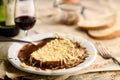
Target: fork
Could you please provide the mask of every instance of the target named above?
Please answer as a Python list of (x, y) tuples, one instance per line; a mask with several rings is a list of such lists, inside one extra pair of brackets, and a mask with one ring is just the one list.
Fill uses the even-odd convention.
[(105, 59), (112, 59), (113, 61), (114, 62), (118, 64), (119, 66), (120, 64), (120, 63), (116, 58), (111, 55), (109, 50), (104, 46), (106, 45), (102, 45), (104, 44), (100, 42), (96, 42), (96, 47), (98, 51), (99, 54)]

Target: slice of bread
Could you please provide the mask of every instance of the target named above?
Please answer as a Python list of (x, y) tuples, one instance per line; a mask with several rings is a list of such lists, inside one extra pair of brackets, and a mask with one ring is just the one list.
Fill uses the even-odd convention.
[(112, 27), (100, 30), (88, 30), (88, 34), (92, 37), (98, 39), (109, 39), (114, 38), (120, 36), (120, 15), (117, 15), (116, 23), (112, 26), (114, 27)]
[(116, 21), (116, 17), (115, 13), (110, 13), (110, 14), (99, 17), (98, 17), (94, 19), (95, 18), (91, 19), (84, 19), (81, 15), (80, 20), (78, 24), (78, 27), (80, 27), (80, 29), (89, 30), (93, 30), (104, 29), (110, 27), (114, 26), (113, 25)]
[(81, 47), (79, 43), (75, 43), (68, 39), (60, 38), (56, 38), (56, 39), (49, 42), (41, 48), (34, 52), (30, 55), (30, 61), (31, 65), (33, 65), (40, 68), (55, 69), (68, 68), (78, 65), (80, 63), (84, 62), (85, 58), (89, 55), (86, 52), (86, 48), (82, 47)]

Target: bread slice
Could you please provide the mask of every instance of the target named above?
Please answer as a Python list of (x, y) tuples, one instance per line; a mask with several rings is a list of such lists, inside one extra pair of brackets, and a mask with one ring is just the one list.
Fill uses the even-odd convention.
[(68, 39), (57, 39), (56, 37), (56, 39), (49, 42), (44, 46), (31, 54), (30, 57), (30, 62), (32, 65), (33, 66), (48, 69), (54, 69), (67, 68), (75, 66), (84, 61), (87, 56), (88, 55), (84, 53), (86, 53), (86, 48), (82, 48), (78, 43), (74, 43), (72, 42)]
[(88, 34), (92, 37), (98, 39), (110, 39), (120, 36), (120, 15), (118, 15), (116, 21), (116, 22), (113, 26), (113, 27), (108, 28), (100, 30), (88, 30)]
[(110, 14), (99, 17), (98, 17), (95, 19), (85, 19), (82, 17), (80, 17), (80, 20), (78, 24), (78, 27), (80, 27), (80, 29), (89, 30), (95, 30), (109, 28), (107, 27), (112, 27), (116, 21), (116, 15), (114, 13), (110, 13)]

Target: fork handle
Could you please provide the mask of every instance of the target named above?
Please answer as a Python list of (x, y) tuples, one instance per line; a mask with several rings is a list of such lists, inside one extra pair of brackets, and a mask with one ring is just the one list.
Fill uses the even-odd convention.
[(120, 65), (120, 63), (116, 58), (112, 57), (112, 60), (119, 65)]

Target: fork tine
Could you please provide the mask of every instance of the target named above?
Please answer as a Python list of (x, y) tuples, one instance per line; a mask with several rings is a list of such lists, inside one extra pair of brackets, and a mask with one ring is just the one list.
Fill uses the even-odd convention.
[(110, 56), (110, 52), (100, 41), (99, 45), (101, 49), (101, 50), (104, 54), (105, 55), (109, 56), (108, 55)]
[(103, 51), (101, 48), (101, 46), (99, 42), (97, 42), (96, 45), (97, 50), (98, 50), (100, 55), (103, 55), (104, 52)]
[(102, 55), (103, 52), (102, 52), (101, 48), (97, 47), (98, 50), (101, 55)]
[(107, 51), (106, 49), (102, 48), (101, 48), (103, 55), (107, 58), (108, 57), (109, 58), (111, 56)]
[(108, 58), (112, 56), (110, 55), (108, 50), (107, 49), (101, 42), (97, 42), (96, 44), (97, 50), (98, 50), (100, 55), (105, 58)]

